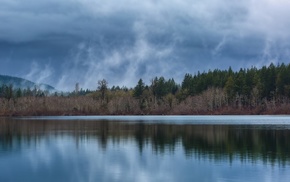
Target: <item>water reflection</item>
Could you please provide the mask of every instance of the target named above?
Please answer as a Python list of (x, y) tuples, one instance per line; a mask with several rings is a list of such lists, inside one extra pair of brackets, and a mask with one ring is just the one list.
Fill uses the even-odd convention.
[(242, 161), (250, 161), (254, 162), (260, 160), (266, 163), (284, 165), (289, 164), (290, 160), (290, 130), (280, 125), (279, 126), (231, 125), (185, 125), (142, 123), (126, 123), (118, 121), (110, 121), (60, 120), (56, 121), (44, 120), (23, 120), (1, 119), (0, 124), (0, 155), (14, 151), (21, 150), (23, 146), (36, 146), (47, 137), (72, 137), (76, 146), (84, 141), (89, 140), (99, 144), (101, 149), (105, 151), (109, 142), (118, 146), (125, 142), (134, 142), (138, 148), (140, 155), (142, 155), (144, 148), (150, 146), (153, 152), (157, 155), (161, 155), (167, 152), (174, 154), (177, 148), (183, 147), (184, 155), (188, 158), (192, 157), (207, 158), (217, 160), (228, 160), (231, 162), (234, 158), (238, 158)]

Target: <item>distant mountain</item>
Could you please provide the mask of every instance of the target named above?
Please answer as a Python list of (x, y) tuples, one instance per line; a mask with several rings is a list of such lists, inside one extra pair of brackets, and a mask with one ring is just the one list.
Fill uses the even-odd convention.
[(13, 85), (13, 88), (27, 89), (28, 88), (32, 89), (36, 87), (36, 88), (47, 91), (52, 92), (54, 92), (56, 89), (53, 87), (49, 85), (45, 84), (38, 84), (28, 80), (22, 78), (10, 76), (2, 75), (0, 75), (0, 86), (5, 85)]

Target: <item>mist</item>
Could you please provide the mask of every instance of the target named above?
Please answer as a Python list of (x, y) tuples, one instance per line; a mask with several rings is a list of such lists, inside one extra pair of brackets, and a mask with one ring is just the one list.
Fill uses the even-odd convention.
[(207, 71), (211, 69), (226, 69), (230, 66), (234, 69), (245, 68), (253, 66), (259, 67), (273, 63), (289, 63), (290, 49), (290, 18), (290, 2), (283, 0), (262, 0), (258, 2), (253, 0), (238, 1), (234, 0), (213, 0), (195, 1), (185, 0), (181, 2), (176, 0), (151, 0), (143, 2), (128, 0), (113, 1), (109, 0), (105, 2), (93, 0), (49, 0), (38, 1), (34, 0), (20, 1), (1, 0), (0, 15), (0, 73), (15, 76), (19, 76), (35, 82), (47, 83), (55, 87), (59, 90), (70, 91), (74, 89), (75, 82), (80, 82), (80, 88), (97, 89), (97, 80), (106, 79), (111, 87), (115, 85), (133, 87), (141, 77), (147, 84), (156, 76), (163, 76), (167, 78), (173, 78), (179, 83), (185, 74)]

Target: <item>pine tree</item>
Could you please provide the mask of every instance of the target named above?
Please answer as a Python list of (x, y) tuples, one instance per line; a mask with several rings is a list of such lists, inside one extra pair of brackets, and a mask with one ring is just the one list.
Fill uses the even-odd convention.
[(133, 95), (134, 97), (139, 99), (142, 95), (143, 92), (145, 88), (145, 84), (144, 84), (142, 79), (139, 79), (138, 83), (135, 87), (133, 93)]

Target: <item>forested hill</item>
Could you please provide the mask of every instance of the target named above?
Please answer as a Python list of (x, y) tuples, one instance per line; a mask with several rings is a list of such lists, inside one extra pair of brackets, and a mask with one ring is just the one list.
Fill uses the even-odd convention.
[(4, 75), (0, 75), (0, 86), (4, 85), (8, 86), (12, 85), (13, 87), (13, 89), (24, 89), (31, 88), (29, 89), (39, 88), (39, 89), (51, 92), (55, 90), (55, 88), (49, 85), (45, 84), (37, 84), (33, 82), (22, 78), (10, 76)]

